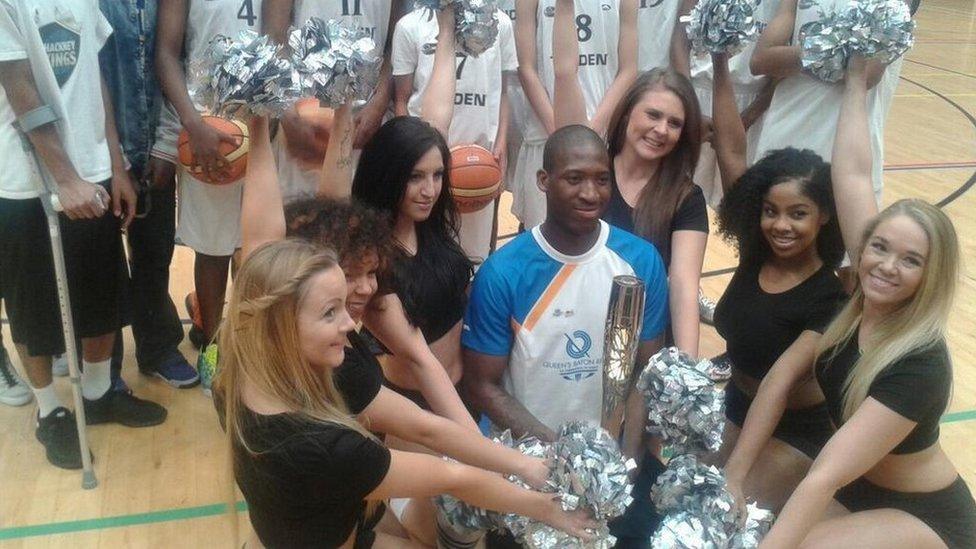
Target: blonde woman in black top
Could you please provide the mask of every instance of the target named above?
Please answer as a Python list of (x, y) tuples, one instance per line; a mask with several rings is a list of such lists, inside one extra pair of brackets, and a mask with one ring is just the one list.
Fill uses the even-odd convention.
[[(761, 547), (765, 549), (804, 547), (969, 548), (976, 546), (976, 506), (968, 488), (938, 443), (939, 419), (949, 401), (952, 371), (944, 339), (959, 270), (959, 247), (953, 224), (939, 208), (919, 200), (900, 200), (879, 214), (871, 184), (872, 157), (867, 114), (867, 79), (864, 59), (854, 58), (849, 63), (844, 100), (834, 148), (832, 173), (841, 228), (858, 280), (850, 300), (824, 333), (817, 346), (816, 377), (824, 393), (832, 419), (838, 428), (788, 501)], [(768, 436), (777, 419), (770, 409), (751, 412), (741, 436)], [(815, 374), (809, 367), (785, 368), (780, 372), (798, 382)], [(789, 391), (789, 384), (763, 387), (761, 391)]]

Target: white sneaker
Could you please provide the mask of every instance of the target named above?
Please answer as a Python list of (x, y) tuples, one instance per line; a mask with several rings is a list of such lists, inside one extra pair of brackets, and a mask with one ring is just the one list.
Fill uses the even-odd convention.
[(52, 356), (52, 372), (55, 377), (65, 377), (69, 375), (69, 368), (66, 354)]
[(0, 347), (0, 382), (0, 402), (9, 406), (21, 406), (26, 404), (32, 400), (32, 393), (16, 374), (7, 354), (5, 350)]
[(701, 321), (709, 325), (713, 325), (714, 319), (714, 315), (716, 304), (704, 294), (702, 290), (699, 287), (698, 299), (699, 309), (699, 313)]

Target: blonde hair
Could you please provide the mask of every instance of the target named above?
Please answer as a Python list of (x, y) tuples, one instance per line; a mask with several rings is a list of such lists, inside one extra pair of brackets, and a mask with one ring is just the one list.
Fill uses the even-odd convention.
[(291, 239), (266, 244), (254, 251), (236, 275), (227, 312), (218, 334), (219, 366), (214, 381), (214, 393), (222, 400), (229, 460), (228, 502), (236, 544), (238, 531), (233, 469), (235, 443), (255, 455), (244, 434), (242, 391), (245, 383), (276, 400), (294, 413), (312, 422), (328, 423), (352, 430), (368, 438), (374, 438), (349, 412), (342, 394), (336, 389), (331, 375), (314, 368), (302, 355), (297, 324), (298, 309), (307, 292), (310, 279), (323, 271), (340, 268), (335, 253), (303, 240)]
[[(939, 208), (918, 199), (903, 199), (891, 205), (870, 221), (865, 230), (852, 262), (856, 270), (868, 240), (882, 222), (900, 216), (908, 217), (922, 228), (928, 239), (929, 249), (920, 284), (914, 294), (889, 315), (876, 327), (868, 340), (863, 342), (862, 354), (850, 371), (844, 383), (843, 418), (848, 420), (866, 398), (871, 385), (879, 374), (891, 364), (910, 354), (937, 344), (944, 336), (950, 310), (954, 297), (959, 270), (960, 253), (956, 232), (950, 220)], [(864, 294), (858, 279), (851, 298), (820, 339), (817, 349), (818, 360), (824, 360), (829, 364), (857, 333), (863, 314)]]

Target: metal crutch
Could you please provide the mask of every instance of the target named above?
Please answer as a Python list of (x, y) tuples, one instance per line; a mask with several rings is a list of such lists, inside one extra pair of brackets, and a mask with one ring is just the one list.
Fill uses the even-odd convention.
[(70, 300), (68, 283), (58, 216), (62, 208), (57, 195), (56, 187), (43, 167), (29, 138), (29, 133), (42, 126), (56, 122), (58, 117), (50, 106), (43, 106), (29, 112), (18, 118), (16, 125), (20, 131), (25, 151), (33, 158), (35, 166), (40, 176), (38, 182), (43, 207), (48, 225), (64, 338), (75, 411), (76, 424), (83, 466), (82, 489), (94, 489), (98, 483), (93, 467), (86, 431), (86, 420), (80, 381), (80, 371)]

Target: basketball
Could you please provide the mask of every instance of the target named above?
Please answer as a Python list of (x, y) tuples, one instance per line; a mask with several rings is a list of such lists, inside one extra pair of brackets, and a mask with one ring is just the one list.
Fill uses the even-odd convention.
[(232, 183), (241, 179), (245, 173), (247, 164), (247, 155), (249, 148), (249, 130), (244, 122), (206, 115), (202, 117), (205, 124), (228, 134), (238, 139), (239, 144), (221, 143), (218, 150), (226, 159), (228, 163), (226, 170), (228, 175), (227, 179), (213, 180), (207, 177), (200, 168), (195, 166), (192, 150), (189, 143), (189, 134), (185, 129), (180, 132), (178, 143), (178, 161), (188, 172), (201, 181), (216, 185), (223, 185)]
[(478, 145), (473, 144), (456, 146), (451, 149), (451, 162), (450, 177), (451, 191), (458, 210), (462, 213), (471, 213), (479, 211), (488, 205), (500, 194), (502, 175), (500, 168), (493, 155), (490, 151)]

